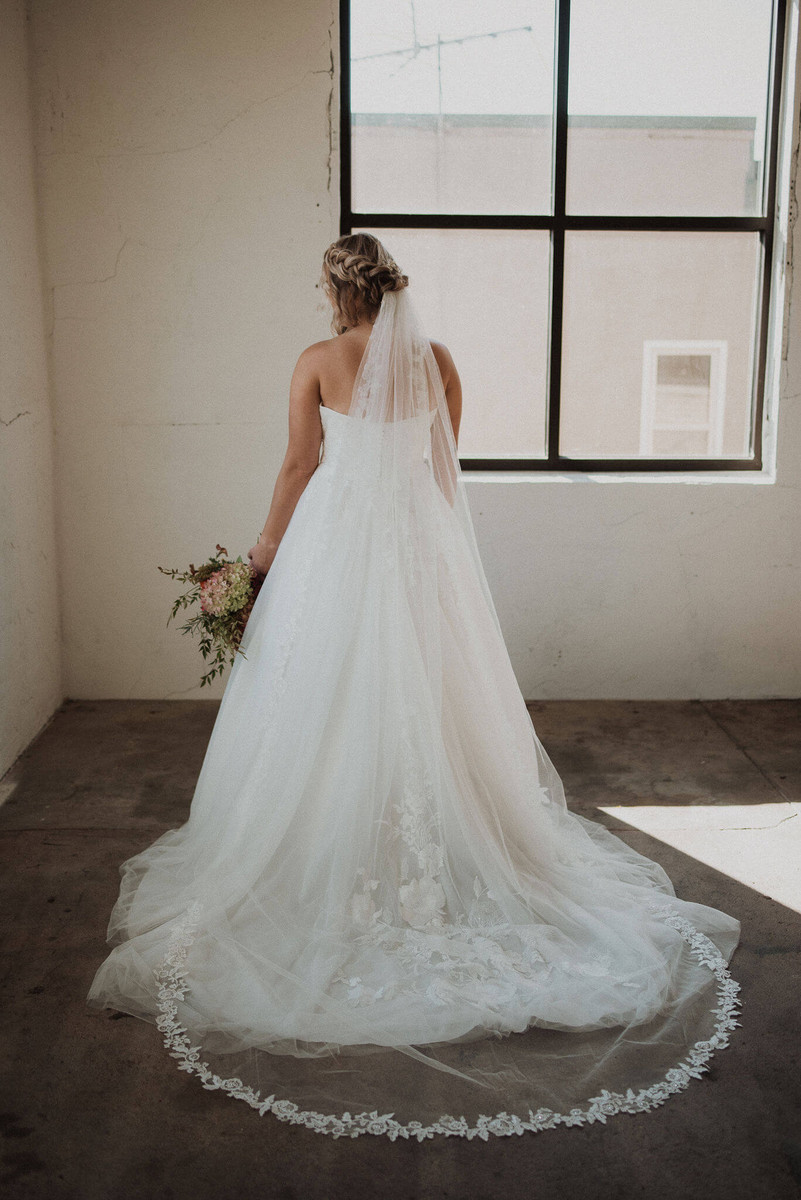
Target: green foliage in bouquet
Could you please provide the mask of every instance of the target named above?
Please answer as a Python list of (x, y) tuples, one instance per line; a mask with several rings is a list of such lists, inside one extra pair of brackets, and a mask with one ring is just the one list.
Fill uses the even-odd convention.
[(181, 628), (181, 633), (199, 636), (199, 646), (204, 662), (210, 662), (210, 669), (202, 675), (200, 687), (210, 684), (215, 677), (222, 674), (228, 664), (233, 664), (237, 653), (243, 653), (239, 646), (249, 616), (263, 580), (255, 570), (239, 556), (236, 560), (227, 559), (227, 549), (217, 543), (216, 554), (200, 566), (190, 565), (188, 571), (158, 567), (159, 571), (173, 579), (192, 585), (174, 601), (167, 625), (182, 611), (198, 603), (200, 611), (191, 616)]

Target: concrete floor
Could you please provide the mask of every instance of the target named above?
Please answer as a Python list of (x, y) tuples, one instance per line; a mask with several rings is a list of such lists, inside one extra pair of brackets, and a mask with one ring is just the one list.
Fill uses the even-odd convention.
[[(0, 1179), (3, 1196), (74, 1200), (157, 1198), (295, 1200), (388, 1197), (406, 1200), (523, 1198), (784, 1200), (801, 1195), (800, 902), (792, 903), (792, 877), (779, 861), (801, 826), (801, 702), (633, 703), (552, 702), (531, 705), (535, 726), (564, 780), (571, 808), (602, 822), (666, 868), (679, 894), (738, 915), (744, 930), (731, 970), (742, 986), (742, 1024), (704, 1078), (650, 1114), (617, 1116), (606, 1126), (563, 1128), (517, 1138), (390, 1143), (386, 1138), (332, 1139), (259, 1115), (177, 1071), (153, 1027), (120, 1014), (89, 1012), (83, 998), (103, 956), (106, 919), (116, 896), (119, 863), (185, 818), (217, 708), (214, 702), (67, 702), (0, 784), (0, 841), (6, 861), (0, 891), (3, 950), (3, 1157)], [(755, 860), (767, 852), (784, 878), (781, 904), (749, 884), (740, 850), (734, 878), (726, 860), (729, 806), (739, 806), (738, 847), (746, 836)], [(644, 805), (657, 814), (657, 837), (635, 826)], [(781, 834), (763, 843), (766, 811), (781, 821)], [(720, 869), (698, 862), (712, 845)], [(672, 820), (679, 808), (692, 809), (696, 821)]]

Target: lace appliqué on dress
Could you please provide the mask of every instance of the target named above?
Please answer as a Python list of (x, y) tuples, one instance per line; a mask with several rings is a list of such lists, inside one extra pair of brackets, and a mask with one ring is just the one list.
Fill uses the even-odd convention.
[[(476, 875), (469, 904), (449, 902), (442, 876), (446, 863), (436, 809), (434, 784), (426, 765), (414, 751), (408, 723), (402, 728), (399, 744), (400, 800), (391, 807), (394, 820), (392, 831), (400, 863), (400, 883), (394, 896), (382, 907), (375, 901), (382, 884), (361, 868), (346, 912), (353, 926), (351, 939), (356, 958), (366, 950), (385, 956), (387, 981), (377, 989), (367, 986), (360, 975), (344, 966), (331, 980), (334, 995), (357, 1007), (402, 996), (412, 1000), (422, 998), (439, 1007), (468, 998), (479, 1010), (497, 1015), (496, 1032), (509, 1033), (518, 1029), (519, 1015), (529, 1004), (533, 985), (547, 977), (555, 966), (569, 976), (610, 976), (611, 957), (591, 954), (585, 961), (562, 959), (553, 964), (543, 955), (538, 930), (530, 925), (511, 925), (481, 879)], [(513, 1013), (511, 1025), (503, 1016)]]
[(186, 961), (196, 930), (202, 907), (197, 903), (189, 907), (183, 919), (174, 926), (165, 959), (156, 974), (159, 1014), (157, 1026), (164, 1036), (164, 1044), (178, 1063), (179, 1069), (198, 1076), (206, 1090), (221, 1090), (233, 1098), (242, 1100), (262, 1115), (270, 1111), (280, 1120), (335, 1137), (356, 1137), (366, 1133), (422, 1141), (437, 1135), (487, 1139), (490, 1135), (503, 1136), (543, 1131), (560, 1125), (577, 1126), (602, 1122), (620, 1113), (648, 1112), (688, 1087), (692, 1079), (700, 1079), (715, 1051), (728, 1046), (732, 1029), (741, 1024), (736, 1018), (736, 1010), (741, 1005), (739, 984), (732, 978), (724, 958), (712, 941), (684, 918), (667, 902), (651, 901), (647, 907), (682, 936), (695, 959), (710, 970), (717, 982), (717, 1006), (712, 1010), (716, 1024), (711, 1038), (695, 1043), (684, 1060), (666, 1073), (664, 1079), (635, 1093), (631, 1088), (624, 1094), (604, 1091), (567, 1113), (558, 1113), (544, 1107), (521, 1116), (504, 1112), (493, 1115), (481, 1115), (473, 1126), (464, 1118), (445, 1114), (430, 1126), (417, 1122), (399, 1123), (392, 1114), (366, 1113), (336, 1115), (301, 1110), (294, 1102), (260, 1094), (237, 1078), (222, 1078), (200, 1059), (200, 1048), (193, 1045), (178, 1017), (178, 1004), (188, 993)]

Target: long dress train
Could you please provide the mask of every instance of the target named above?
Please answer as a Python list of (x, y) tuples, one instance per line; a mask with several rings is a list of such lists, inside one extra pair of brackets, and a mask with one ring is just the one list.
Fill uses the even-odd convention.
[(677, 896), (665, 871), (601, 826), (567, 810), (560, 779), (537, 737), (511, 667), (477, 550), (438, 370), (405, 293), (386, 293), (360, 368), (348, 414), (322, 408), (323, 450), (320, 464), (302, 494), (255, 605), (224, 693), (186, 822), (122, 865), (122, 886), (108, 926), (113, 949), (96, 973), (88, 1001), (156, 1022), (180, 1068), (264, 1113), (328, 1134), (483, 1137), (603, 1121), (615, 1113), (649, 1111), (700, 1076), (737, 1023), (738, 988), (726, 969), (741, 932), (735, 917)]

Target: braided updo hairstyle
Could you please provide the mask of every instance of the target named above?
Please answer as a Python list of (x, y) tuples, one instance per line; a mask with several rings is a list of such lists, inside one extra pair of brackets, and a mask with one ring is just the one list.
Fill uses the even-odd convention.
[(384, 292), (399, 291), (408, 286), (408, 277), (402, 273), (393, 258), (378, 239), (366, 232), (342, 236), (326, 250), (323, 261), (323, 286), (334, 307), (332, 328), (335, 333), (342, 333), (366, 319), (373, 320), (377, 315)]

